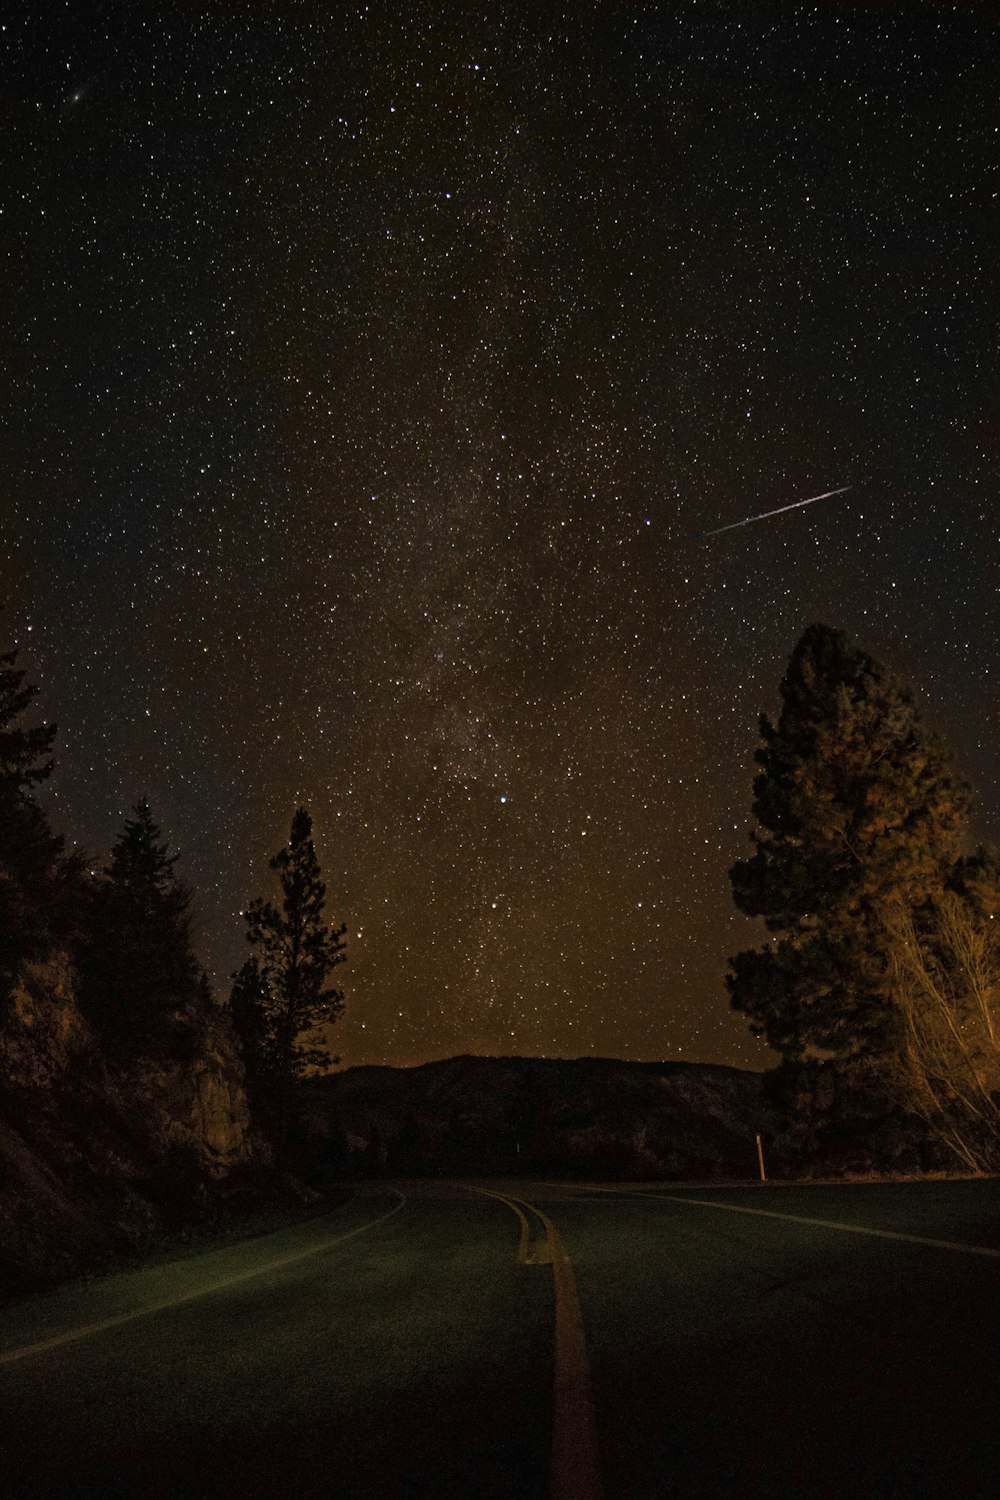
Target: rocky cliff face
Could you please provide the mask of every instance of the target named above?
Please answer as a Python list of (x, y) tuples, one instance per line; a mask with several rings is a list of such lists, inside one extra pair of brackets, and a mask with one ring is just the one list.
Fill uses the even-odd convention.
[(144, 1061), (118, 1079), (118, 1089), (146, 1122), (150, 1135), (166, 1147), (190, 1151), (210, 1177), (220, 1178), (253, 1155), (250, 1119), (243, 1083), (243, 1069), (231, 1029), (219, 1011), (205, 1018), (199, 1028), (199, 1047), (189, 1058), (153, 1063)]
[(45, 963), (26, 967), (8, 999), (0, 1034), (0, 1289), (47, 1280), (104, 1263), (178, 1222), (210, 1199), (214, 1185), (255, 1154), (235, 1039), (222, 1012), (178, 1018), (178, 1034), (186, 1039), (179, 1057), (115, 1068), (105, 1059), (77, 1005), (75, 972), (66, 954), (58, 953)]
[(682, 1063), (647, 1064), (595, 1059), (565, 1060), (461, 1057), (412, 1069), (358, 1068), (311, 1082), (303, 1091), (302, 1128), (305, 1169), (315, 1174), (537, 1174), (544, 1171), (580, 1176), (640, 1179), (751, 1178), (757, 1170), (755, 1134), (769, 1132), (771, 1124), (762, 1098), (760, 1075), (731, 1068)]

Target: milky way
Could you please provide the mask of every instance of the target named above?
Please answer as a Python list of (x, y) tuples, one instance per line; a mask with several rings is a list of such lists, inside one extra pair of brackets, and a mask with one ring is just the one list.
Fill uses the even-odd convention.
[[(767, 1055), (726, 1008), (724, 965), (755, 929), (731, 909), (726, 870), (746, 848), (756, 732), (799, 632), (815, 618), (847, 630), (911, 681), (978, 788), (977, 832), (996, 834), (997, 332), (995, 150), (1000, 126), (997, 30), (987, 15), (948, 5), (779, 4), (314, 6), (260, 3), (28, 7), (8, 23), (4, 463), (6, 639), (15, 638), (61, 733), (49, 804), (56, 824), (101, 857), (132, 801), (146, 794), (196, 893), (198, 944), (221, 993), (243, 953), (239, 908), (260, 889), (298, 801), (310, 807), (335, 916), (350, 922), (347, 1010), (336, 1040), (345, 1060), (410, 1062), (465, 1050), (764, 1062)], [(851, 506), (816, 506), (701, 547), (694, 534), (727, 494), (763, 511), (776, 495), (809, 495), (842, 474), (855, 483)]]

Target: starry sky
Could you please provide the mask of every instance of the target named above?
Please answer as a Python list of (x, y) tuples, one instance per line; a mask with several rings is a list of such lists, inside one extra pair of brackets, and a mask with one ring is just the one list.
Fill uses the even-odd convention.
[[(756, 940), (755, 926), (732, 910), (726, 871), (747, 848), (755, 739), (798, 634), (815, 619), (843, 628), (908, 680), (976, 787), (975, 835), (1000, 838), (998, 568), (1000, 30), (988, 4), (740, 3), (337, 3), (41, 0), (5, 8), (2, 30), (0, 565), (3, 642), (16, 644), (60, 737), (47, 803), (57, 828), (99, 855), (107, 852), (131, 803), (146, 795), (194, 891), (196, 944), (221, 994), (246, 951), (239, 911), (261, 891), (297, 804), (310, 807), (334, 918), (348, 922), (347, 1010), (334, 1039), (346, 1062), (413, 1063), (462, 1051), (766, 1064), (770, 1054), (727, 1009), (726, 956)], [(844, 484), (849, 493), (702, 542), (698, 533)]]

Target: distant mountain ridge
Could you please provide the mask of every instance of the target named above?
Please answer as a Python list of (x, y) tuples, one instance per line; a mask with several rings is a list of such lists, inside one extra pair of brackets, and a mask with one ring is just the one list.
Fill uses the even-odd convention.
[(770, 1134), (771, 1124), (758, 1073), (720, 1065), (679, 1062), (633, 1062), (610, 1059), (554, 1059), (460, 1056), (411, 1068), (360, 1066), (309, 1081), (301, 1087), (300, 1122), (303, 1168), (309, 1177), (498, 1174), (532, 1175), (545, 1171), (580, 1177), (663, 1179), (751, 1177), (757, 1172), (755, 1134)]

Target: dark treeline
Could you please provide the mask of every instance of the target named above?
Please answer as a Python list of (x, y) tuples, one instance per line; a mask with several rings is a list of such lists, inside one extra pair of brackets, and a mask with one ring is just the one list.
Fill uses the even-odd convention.
[(231, 1082), (249, 1101), (256, 1156), (283, 1168), (290, 1135), (292, 1093), (297, 1078), (334, 1062), (326, 1047), (326, 1029), (342, 1011), (344, 997), (329, 984), (330, 971), (344, 958), (344, 931), (325, 920), (325, 894), (306, 809), (295, 813), (288, 844), (270, 861), (280, 890), (277, 904), (260, 897), (249, 904), (244, 920), (254, 955), (236, 976), (232, 995), (219, 1002), (194, 952), (191, 934), (191, 892), (176, 873), (176, 861), (145, 799), (132, 806), (106, 862), (67, 848), (38, 801), (38, 791), (53, 771), (54, 725), (26, 726), (37, 689), (28, 683), (13, 650), (0, 656), (0, 1110), (14, 1120), (32, 1108), (31, 1089), (52, 1067), (40, 1057), (33, 1077), (24, 1042), (32, 1026), (30, 992), (44, 991), (43, 966), (62, 964), (63, 1000), (84, 1023), (93, 1042), (88, 1065), (106, 1077), (154, 1076), (157, 1071), (197, 1064), (209, 1049), (232, 1057), (239, 1077)]

